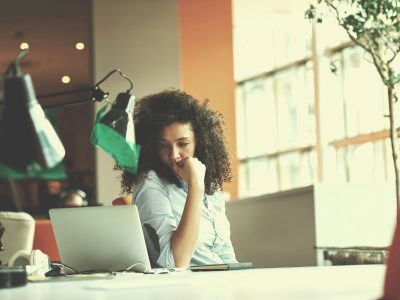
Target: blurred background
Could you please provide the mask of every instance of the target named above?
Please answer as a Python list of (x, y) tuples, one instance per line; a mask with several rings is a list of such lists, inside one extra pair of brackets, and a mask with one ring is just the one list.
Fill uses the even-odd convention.
[[(280, 263), (272, 254), (267, 264), (261, 257), (259, 266), (315, 264), (315, 246), (348, 246), (361, 245), (384, 246), (389, 244), (395, 217), (394, 175), (389, 144), (389, 122), (384, 116), (388, 112), (385, 88), (364, 51), (353, 44), (331, 16), (325, 16), (322, 24), (315, 25), (303, 17), (310, 1), (302, 0), (120, 0), (116, 1), (98, 0), (1, 0), (0, 8), (0, 77), (21, 50), (28, 48), (30, 52), (21, 64), (22, 72), (31, 74), (36, 95), (79, 89), (90, 86), (118, 67), (133, 80), (133, 94), (138, 97), (173, 87), (182, 89), (200, 99), (209, 98), (212, 107), (224, 114), (234, 179), (223, 187), (234, 239), (245, 245), (259, 244), (264, 253), (279, 253)], [(45, 110), (66, 149), (66, 156), (60, 167), (61, 178), (11, 180), (0, 174), (0, 210), (22, 210), (39, 217), (46, 217), (49, 208), (62, 206), (107, 205), (120, 195), (119, 174), (113, 171), (114, 161), (89, 143), (96, 112), (106, 104), (102, 103)], [(277, 224), (287, 224), (265, 239), (267, 250), (260, 241), (245, 241), (249, 231), (270, 229)], [(113, 101), (117, 93), (127, 88), (127, 83), (116, 76), (101, 85)], [(42, 105), (78, 100), (76, 95), (39, 100)], [(305, 239), (309, 257), (302, 260), (292, 254)], [(238, 249), (239, 256), (256, 262), (258, 258), (247, 248)], [(292, 242), (281, 243), (284, 233), (293, 238)], [(252, 219), (268, 222), (250, 225)], [(268, 203), (265, 208), (252, 203)], [(301, 227), (296, 221), (309, 222)], [(288, 249), (288, 256), (283, 255), (282, 249)], [(0, 81), (0, 116), (2, 102)]]

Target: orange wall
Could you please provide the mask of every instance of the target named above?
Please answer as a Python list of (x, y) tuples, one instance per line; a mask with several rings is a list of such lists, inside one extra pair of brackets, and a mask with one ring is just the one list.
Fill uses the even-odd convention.
[(223, 114), (226, 125), (225, 131), (231, 154), (233, 177), (232, 182), (224, 186), (224, 190), (230, 192), (232, 200), (237, 198), (237, 170), (238, 166), (236, 152), (235, 117), (235, 107), (234, 92), (235, 86), (233, 74), (232, 16), (231, 0), (179, 0), (180, 65), (181, 89), (199, 99), (209, 98), (212, 108), (217, 110)]

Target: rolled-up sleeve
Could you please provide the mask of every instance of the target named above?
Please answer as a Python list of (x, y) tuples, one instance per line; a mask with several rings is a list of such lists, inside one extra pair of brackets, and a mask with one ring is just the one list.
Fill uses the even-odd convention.
[[(177, 225), (172, 212), (167, 190), (161, 183), (155, 180), (146, 180), (136, 192), (134, 202), (138, 209), (143, 229), (150, 226), (158, 236), (159, 251), (149, 251), (150, 260), (157, 263), (158, 266), (170, 268), (176, 267), (171, 246), (171, 239), (177, 227)], [(148, 248), (153, 242), (148, 235), (145, 235)]]
[(225, 204), (225, 200), (221, 198), (220, 202), (221, 208), (220, 218), (222, 218), (222, 221), (224, 229), (224, 243), (221, 249), (218, 253), (219, 257), (223, 260), (224, 263), (235, 263), (239, 261), (237, 261), (233, 246), (231, 240), (230, 236), (231, 234), (230, 227), (230, 223), (226, 215)]

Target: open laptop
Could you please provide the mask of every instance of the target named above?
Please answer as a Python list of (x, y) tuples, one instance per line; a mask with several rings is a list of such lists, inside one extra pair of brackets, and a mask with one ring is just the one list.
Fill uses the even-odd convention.
[(139, 272), (144, 272), (150, 270), (151, 268), (146, 246), (137, 208), (135, 205), (123, 205), (119, 206), (108, 206), (63, 208), (51, 209), (49, 212), (61, 260), (61, 262), (79, 272), (86, 271), (114, 271), (131, 270)]

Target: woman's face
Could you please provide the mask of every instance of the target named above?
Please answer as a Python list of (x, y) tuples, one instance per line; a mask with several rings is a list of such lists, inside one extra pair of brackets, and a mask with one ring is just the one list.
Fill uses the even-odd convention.
[(172, 168), (173, 164), (179, 162), (182, 158), (189, 157), (194, 157), (196, 143), (193, 129), (191, 123), (180, 123), (176, 122), (166, 127), (161, 131), (160, 138), (158, 142), (158, 153), (161, 160), (168, 167)]

